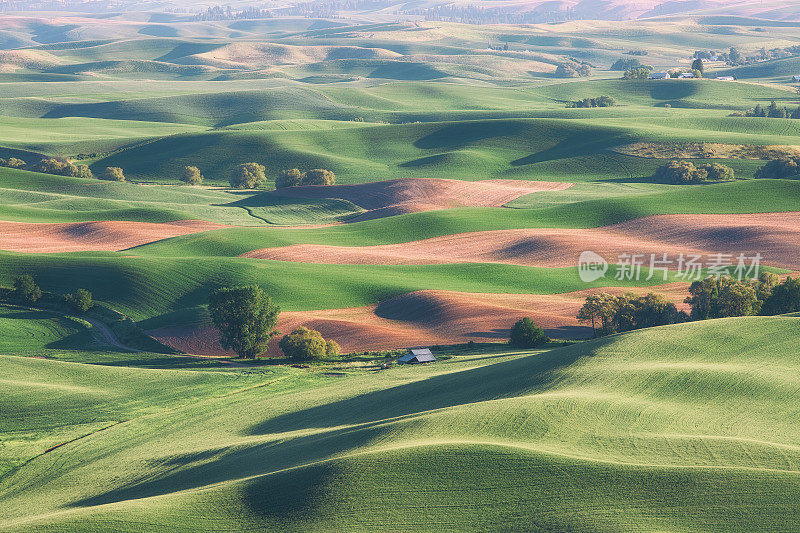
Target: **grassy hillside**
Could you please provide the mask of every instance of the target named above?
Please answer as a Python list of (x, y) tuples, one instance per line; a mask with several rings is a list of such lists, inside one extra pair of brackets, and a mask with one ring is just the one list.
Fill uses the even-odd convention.
[[(686, 530), (766, 531), (797, 529), (800, 480), (795, 407), (800, 389), (795, 351), (798, 319), (777, 317), (720, 320), (645, 330), (540, 353), (494, 353), (492, 357), (462, 355), (424, 367), (401, 367), (377, 374), (354, 370), (328, 376), (322, 371), (282, 370), (263, 381), (252, 377), (241, 383), (238, 372), (208, 373), (106, 368), (10, 357), (0, 358), (3, 371), (20, 377), (5, 398), (13, 413), (27, 412), (31, 381), (49, 385), (50, 404), (63, 409), (89, 405), (100, 387), (106, 388), (104, 420), (117, 421), (83, 429), (85, 437), (34, 458), (0, 481), (1, 525), (9, 531), (44, 529), (98, 531), (110, 526), (123, 531), (150, 527), (236, 529), (446, 529), (475, 530), (533, 524), (537, 529), (585, 531)], [(39, 411), (35, 420), (4, 419), (2, 433), (29, 431), (60, 411)], [(125, 406), (140, 395), (148, 400), (135, 410)], [(44, 436), (25, 453), (32, 454), (46, 445)], [(122, 395), (113, 388), (124, 379), (127, 387)], [(68, 424), (81, 424), (81, 416), (69, 415)]]

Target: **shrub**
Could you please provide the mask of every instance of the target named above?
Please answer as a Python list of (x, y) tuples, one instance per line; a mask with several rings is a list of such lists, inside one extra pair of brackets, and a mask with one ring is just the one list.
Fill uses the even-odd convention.
[(680, 184), (697, 183), (705, 181), (707, 177), (706, 172), (697, 168), (691, 161), (671, 161), (668, 163), (658, 168), (654, 175), (655, 180), (661, 182)]
[(80, 313), (85, 313), (94, 306), (92, 295), (87, 289), (77, 289), (74, 293), (70, 294), (65, 297), (66, 302), (76, 311)]
[(281, 172), (275, 181), (275, 188), (283, 188), (297, 186), (301, 184), (303, 177), (303, 175), (300, 170), (295, 168), (281, 171)]
[(28, 303), (34, 303), (40, 299), (42, 295), (42, 292), (40, 288), (35, 282), (32, 276), (28, 274), (18, 276), (14, 281), (14, 296), (20, 301)]
[(209, 296), (208, 308), (213, 324), (220, 330), (222, 347), (235, 351), (240, 357), (254, 358), (263, 351), (271, 338), (279, 333), (274, 329), (277, 324), (280, 308), (273, 304), (269, 296), (256, 286), (250, 285), (218, 289)]
[(179, 179), (183, 182), (190, 185), (198, 185), (202, 183), (204, 179), (204, 177), (198, 168), (194, 166), (183, 166), (182, 173)]
[(263, 165), (253, 162), (237, 165), (231, 173), (230, 182), (231, 187), (239, 189), (252, 189), (260, 187), (266, 182), (265, 168)]
[(121, 182), (125, 181), (125, 177), (122, 168), (118, 167), (106, 167), (106, 168), (101, 176), (101, 179), (112, 181), (116, 181)]
[(282, 338), (279, 344), (284, 354), (288, 357), (297, 360), (307, 360), (318, 359), (324, 356), (328, 353), (328, 343), (318, 331), (309, 329), (301, 326)]
[(588, 98), (578, 101), (569, 103), (566, 107), (579, 108), (611, 107), (616, 105), (616, 101), (613, 97), (607, 96), (601, 96), (594, 98)]
[(323, 169), (314, 169), (304, 172), (302, 179), (302, 185), (316, 185), (329, 186), (335, 184), (335, 176), (333, 172)]
[(800, 175), (800, 156), (789, 156), (770, 161), (760, 168), (755, 175), (756, 178), (765, 178), (780, 179)]
[(510, 333), (509, 345), (516, 348), (533, 348), (549, 342), (543, 330), (535, 325), (532, 319), (525, 317), (514, 324)]
[(699, 164), (698, 169), (706, 172), (706, 181), (725, 181), (734, 179), (735, 174), (733, 169), (725, 165), (716, 163)]
[(7, 160), (4, 159), (0, 160), (0, 166), (11, 168), (21, 169), (26, 167), (27, 165), (25, 161), (21, 159), (15, 157), (11, 157)]

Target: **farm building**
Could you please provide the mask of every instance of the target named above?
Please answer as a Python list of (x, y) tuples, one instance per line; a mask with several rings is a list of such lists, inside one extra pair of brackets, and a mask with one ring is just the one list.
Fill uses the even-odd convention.
[(679, 79), (690, 79), (695, 78), (695, 75), (693, 73), (687, 72), (683, 72), (685, 73), (680, 73), (678, 76)]
[(430, 349), (425, 348), (423, 349), (410, 349), (407, 354), (400, 357), (397, 361), (400, 364), (414, 364), (432, 362), (436, 360), (430, 350)]
[(793, 82), (800, 82), (800, 75), (794, 75), (792, 79)]
[(732, 76), (718, 76), (716, 79), (720, 81), (735, 81), (735, 78)]
[(668, 72), (654, 72), (649, 75), (649, 79), (654, 80), (658, 80), (667, 79), (671, 78)]

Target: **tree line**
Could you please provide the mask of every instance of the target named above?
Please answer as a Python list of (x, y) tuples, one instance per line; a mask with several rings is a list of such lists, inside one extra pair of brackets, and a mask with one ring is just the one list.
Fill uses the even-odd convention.
[(800, 278), (787, 278), (782, 283), (775, 274), (764, 272), (755, 280), (741, 280), (728, 276), (711, 276), (693, 282), (689, 288), (689, 293), (684, 302), (690, 305), (690, 312), (679, 311), (674, 303), (668, 301), (661, 295), (650, 293), (644, 296), (627, 293), (616, 296), (606, 293), (588, 296), (577, 314), (578, 322), (590, 324), (596, 337), (648, 327), (719, 318), (760, 315), (771, 316), (788, 313), (800, 312)]
[[(67, 159), (55, 158), (44, 158), (34, 163), (30, 164), (19, 158), (11, 157), (7, 159), (0, 158), (0, 167), (11, 168), (61, 176), (85, 178), (91, 179), (95, 177), (88, 165), (82, 164), (75, 164)], [(116, 167), (106, 167), (102, 173), (97, 177), (101, 179), (112, 181), (125, 181), (125, 177), (122, 168)]]
[(759, 104), (743, 113), (739, 112), (732, 113), (730, 116), (749, 117), (776, 118), (781, 118), (800, 119), (800, 106), (792, 110), (786, 107), (779, 107), (774, 99), (766, 108), (763, 107)]

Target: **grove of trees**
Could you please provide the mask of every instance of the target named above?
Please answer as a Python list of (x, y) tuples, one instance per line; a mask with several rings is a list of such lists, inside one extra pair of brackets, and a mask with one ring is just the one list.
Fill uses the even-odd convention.
[(685, 313), (679, 312), (674, 304), (665, 300), (663, 296), (654, 293), (650, 293), (644, 296), (637, 296), (631, 293), (615, 296), (605, 293), (588, 296), (577, 316), (579, 322), (591, 324), (596, 336), (605, 335), (647, 327), (671, 324), (682, 322), (688, 318)]
[(655, 181), (667, 183), (682, 184), (691, 184), (715, 181), (723, 181), (732, 180), (735, 175), (734, 170), (728, 166), (717, 163), (707, 163), (696, 165), (690, 161), (676, 160), (668, 163), (658, 168), (653, 177)]
[(800, 175), (800, 156), (788, 156), (770, 161), (760, 168), (755, 174), (755, 178), (781, 179)]
[(254, 285), (220, 288), (211, 294), (208, 301), (208, 310), (214, 325), (220, 332), (222, 346), (233, 351), (243, 358), (254, 358), (264, 351), (271, 338), (280, 333), (275, 330), (280, 309), (262, 289)]
[(334, 185), (336, 180), (335, 174), (331, 171), (323, 169), (314, 169), (303, 172), (296, 168), (294, 169), (283, 170), (275, 180), (275, 185), (277, 189), (290, 187), (311, 185), (326, 186)]
[(567, 107), (572, 108), (585, 108), (608, 107), (616, 106), (616, 100), (610, 96), (601, 96), (594, 98), (585, 98), (579, 101), (571, 102), (567, 104)]

